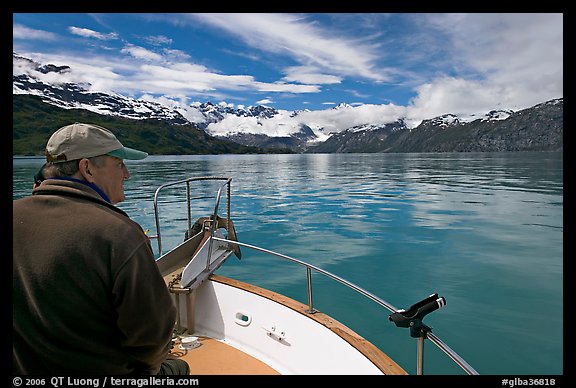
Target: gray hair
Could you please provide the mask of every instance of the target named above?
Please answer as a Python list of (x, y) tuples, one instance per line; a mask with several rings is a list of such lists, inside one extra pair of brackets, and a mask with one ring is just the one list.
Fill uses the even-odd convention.
[[(51, 163), (51, 166), (48, 167), (50, 173), (48, 177), (69, 177), (75, 175), (79, 170), (79, 159), (69, 161), (56, 163)], [(104, 163), (104, 158), (108, 155), (101, 155), (93, 157), (86, 158), (100, 168)]]

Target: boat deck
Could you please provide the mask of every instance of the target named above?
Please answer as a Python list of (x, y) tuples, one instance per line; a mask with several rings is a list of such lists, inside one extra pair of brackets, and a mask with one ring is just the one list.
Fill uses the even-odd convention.
[[(282, 374), (260, 360), (222, 341), (213, 338), (198, 336), (194, 334), (198, 339), (199, 346), (189, 349), (182, 350), (177, 340), (172, 351), (173, 356), (181, 358), (188, 362), (191, 375), (277, 375)], [(209, 279), (213, 282), (220, 283), (256, 294), (273, 301), (302, 314), (335, 333), (374, 363), (375, 366), (385, 374), (406, 375), (405, 371), (371, 343), (329, 316), (318, 311), (314, 314), (306, 313), (308, 306), (280, 294), (256, 286), (218, 275), (212, 274)]]
[(175, 345), (171, 352), (173, 356), (183, 359), (190, 365), (190, 375), (280, 375), (277, 371), (261, 361), (233, 347), (215, 339), (204, 337), (199, 337), (198, 341), (201, 345), (192, 349), (180, 350), (179, 345)]

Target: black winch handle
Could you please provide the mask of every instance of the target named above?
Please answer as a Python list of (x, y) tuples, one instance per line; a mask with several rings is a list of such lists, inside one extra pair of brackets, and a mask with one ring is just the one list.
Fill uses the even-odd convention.
[(437, 292), (411, 306), (407, 311), (402, 309), (399, 310), (389, 315), (389, 320), (394, 322), (397, 327), (409, 327), (411, 330), (411, 337), (419, 337), (432, 330), (430, 328), (422, 323), (422, 319), (428, 314), (446, 305), (446, 301), (444, 297), (438, 297)]

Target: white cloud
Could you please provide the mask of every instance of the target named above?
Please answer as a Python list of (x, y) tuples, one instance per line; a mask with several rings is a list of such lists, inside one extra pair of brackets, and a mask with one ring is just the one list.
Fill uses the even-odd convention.
[(169, 62), (185, 62), (190, 60), (190, 55), (189, 55), (183, 51), (179, 50), (171, 49), (164, 49), (163, 52), (165, 56), (165, 60)]
[(493, 109), (503, 108), (516, 110), (526, 108), (547, 100), (563, 96), (563, 14), (481, 14), (448, 14), (430, 15), (427, 20), (430, 26), (441, 31), (449, 38), (446, 44), (450, 46), (451, 60), (460, 75), (451, 76), (442, 74), (416, 87), (417, 95), (411, 101), (408, 110), (414, 121), (433, 117), (447, 113), (463, 114), (488, 112)]
[(362, 106), (352, 107), (351, 106), (340, 109), (330, 109), (319, 111), (310, 111), (302, 112), (297, 116), (299, 120), (313, 128), (324, 128), (324, 133), (340, 132), (345, 129), (355, 126), (369, 123), (376, 124), (384, 124), (393, 122), (406, 114), (406, 107), (398, 106), (392, 104), (382, 105), (377, 105), (367, 104)]
[(24, 40), (54, 41), (58, 39), (58, 35), (54, 33), (48, 31), (28, 28), (28, 27), (18, 24), (13, 24), (13, 39)]
[(290, 84), (278, 82), (272, 83), (254, 82), (254, 86), (256, 90), (263, 92), (271, 92), (294, 93), (298, 94), (303, 93), (316, 93), (320, 91), (320, 87), (313, 85)]
[(149, 61), (162, 61), (162, 56), (147, 49), (130, 44), (129, 44), (120, 50), (121, 53), (128, 54), (135, 58), (144, 60)]
[(375, 81), (385, 81), (388, 77), (376, 68), (374, 61), (378, 58), (377, 47), (363, 43), (359, 39), (347, 38), (336, 38), (333, 31), (324, 29), (313, 23), (306, 20), (305, 16), (290, 14), (252, 14), (248, 13), (238, 14), (220, 14), (193, 14), (185, 15), (194, 23), (199, 21), (224, 30), (242, 40), (251, 47), (279, 55), (291, 57), (303, 66), (316, 68), (318, 73), (326, 72), (330, 73), (361, 77)]
[(71, 26), (68, 29), (71, 34), (76, 35), (83, 37), (90, 38), (94, 38), (100, 40), (111, 40), (118, 39), (118, 34), (114, 33), (104, 34), (88, 29)]
[(143, 38), (143, 40), (152, 45), (157, 46), (167, 45), (172, 44), (173, 40), (173, 39), (163, 35), (157, 35), (155, 36), (147, 36)]
[(307, 84), (337, 84), (341, 83), (342, 79), (340, 76), (331, 75), (318, 73), (317, 69), (307, 66), (296, 66), (290, 67), (284, 69), (286, 75), (282, 80), (289, 82), (295, 82)]

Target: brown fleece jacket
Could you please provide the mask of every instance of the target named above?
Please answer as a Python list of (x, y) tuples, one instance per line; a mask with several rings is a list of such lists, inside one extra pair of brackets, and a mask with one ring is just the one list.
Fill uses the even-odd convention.
[(81, 374), (156, 374), (169, 351), (176, 315), (176, 309), (155, 261), (148, 239), (140, 226), (129, 218), (125, 212), (103, 200), (92, 188), (80, 183), (50, 178), (33, 191), (33, 196), (13, 201), (13, 373), (18, 374), (45, 374), (58, 375)]

